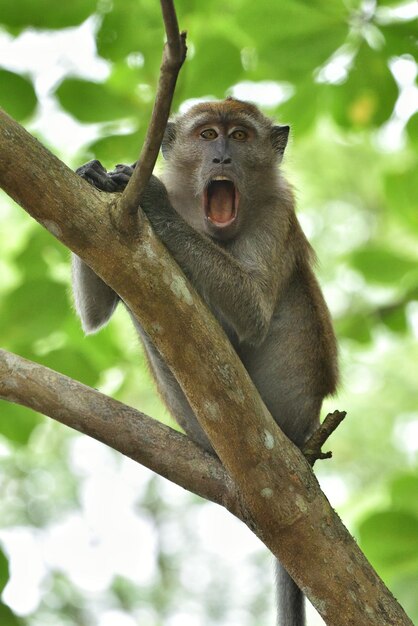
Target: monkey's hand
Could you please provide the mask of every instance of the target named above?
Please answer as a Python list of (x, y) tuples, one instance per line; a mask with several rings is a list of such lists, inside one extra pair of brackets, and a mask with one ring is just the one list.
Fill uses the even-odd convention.
[(76, 169), (76, 173), (99, 190), (109, 192), (122, 192), (125, 188), (132, 174), (136, 163), (131, 166), (120, 164), (116, 165), (115, 169), (109, 172), (106, 171), (106, 170), (98, 160), (93, 160)]
[[(76, 173), (99, 190), (109, 192), (122, 192), (128, 183), (136, 165), (136, 162), (132, 166), (121, 164), (116, 165), (114, 170), (107, 172), (99, 160), (93, 160), (76, 169)], [(140, 203), (142, 208), (154, 226), (155, 230), (159, 230), (158, 226), (162, 226), (170, 216), (175, 216), (176, 214), (170, 203), (167, 192), (163, 183), (156, 176), (151, 176), (142, 194)]]

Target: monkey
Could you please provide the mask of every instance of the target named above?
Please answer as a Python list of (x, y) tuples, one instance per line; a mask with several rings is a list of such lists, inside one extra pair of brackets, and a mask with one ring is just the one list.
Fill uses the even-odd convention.
[[(315, 255), (303, 232), (296, 216), (294, 194), (280, 167), (289, 136), (289, 126), (275, 124), (253, 104), (232, 98), (219, 101), (198, 103), (168, 122), (161, 147), (166, 166), (159, 179), (152, 176), (140, 200), (140, 205), (158, 236), (182, 269), (224, 330), (274, 419), (290, 440), (300, 448), (319, 425), (319, 414), (324, 397), (335, 392), (338, 380), (337, 347), (330, 315), (313, 270)], [(86, 333), (93, 333), (106, 324), (118, 304), (119, 296), (108, 286), (77, 256), (72, 256), (72, 282), (76, 309)], [(214, 452), (179, 385), (143, 328), (131, 314), (161, 395), (170, 412), (188, 435), (206, 450)], [(305, 622), (304, 596), (283, 567), (277, 561), (278, 605), (278, 625), (283, 626), (303, 626)], [(78, 174), (102, 191), (122, 192), (136, 166), (118, 165), (108, 173), (98, 161), (91, 161), (77, 170)]]

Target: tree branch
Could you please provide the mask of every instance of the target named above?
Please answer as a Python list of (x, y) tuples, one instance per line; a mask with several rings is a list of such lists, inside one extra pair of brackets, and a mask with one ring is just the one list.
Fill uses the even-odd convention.
[(332, 457), (332, 452), (323, 453), (321, 449), (323, 445), (340, 424), (346, 416), (346, 411), (335, 411), (332, 413), (328, 414), (320, 426), (312, 435), (305, 444), (302, 451), (305, 457), (311, 466), (319, 459), (326, 459)]
[(68, 377), (16, 355), (0, 349), (0, 398), (25, 406), (57, 420), (61, 423), (102, 442), (187, 490), (223, 506), (238, 517), (242, 517), (242, 509), (233, 483), (218, 459), (201, 448), (184, 435), (142, 413)]
[(179, 33), (178, 23), (173, 2), (172, 0), (161, 0), (163, 19), (167, 37), (167, 42), (164, 47), (162, 62), (158, 86), (151, 119), (146, 136), (137, 165), (129, 182), (120, 198), (114, 215), (118, 228), (123, 232), (132, 227), (132, 222), (136, 221), (138, 208), (141, 194), (153, 171), (163, 137), (169, 115), (178, 74), (186, 57), (186, 32)]
[[(115, 201), (111, 194), (100, 193), (81, 180), (4, 113), (0, 111), (0, 185), (55, 236), (76, 253), (121, 296), (141, 324), (176, 377), (228, 473), (236, 485), (249, 512), (248, 524), (282, 563), (330, 626), (351, 626), (363, 623), (366, 614), (368, 626), (413, 626), (411, 622), (372, 568), (322, 493), (309, 465), (299, 450), (285, 437), (268, 412), (246, 371), (220, 327), (195, 293), (192, 287), (144, 219), (136, 237), (116, 236), (111, 214)], [(341, 611), (341, 597), (346, 605)]]

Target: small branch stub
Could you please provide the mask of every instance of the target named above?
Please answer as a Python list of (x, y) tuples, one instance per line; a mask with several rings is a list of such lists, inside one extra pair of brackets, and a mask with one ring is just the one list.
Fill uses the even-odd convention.
[(323, 422), (319, 427), (312, 435), (305, 444), (302, 451), (307, 460), (312, 467), (317, 460), (327, 459), (332, 457), (332, 452), (322, 452), (322, 447), (327, 440), (340, 424), (346, 416), (346, 412), (337, 410), (327, 415)]

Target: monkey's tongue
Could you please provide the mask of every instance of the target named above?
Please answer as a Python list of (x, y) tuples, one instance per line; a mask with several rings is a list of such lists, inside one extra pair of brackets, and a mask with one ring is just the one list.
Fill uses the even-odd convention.
[(212, 222), (221, 226), (227, 225), (234, 220), (236, 213), (235, 200), (236, 198), (235, 187), (231, 180), (215, 180), (210, 183), (205, 195), (205, 207), (207, 216)]

